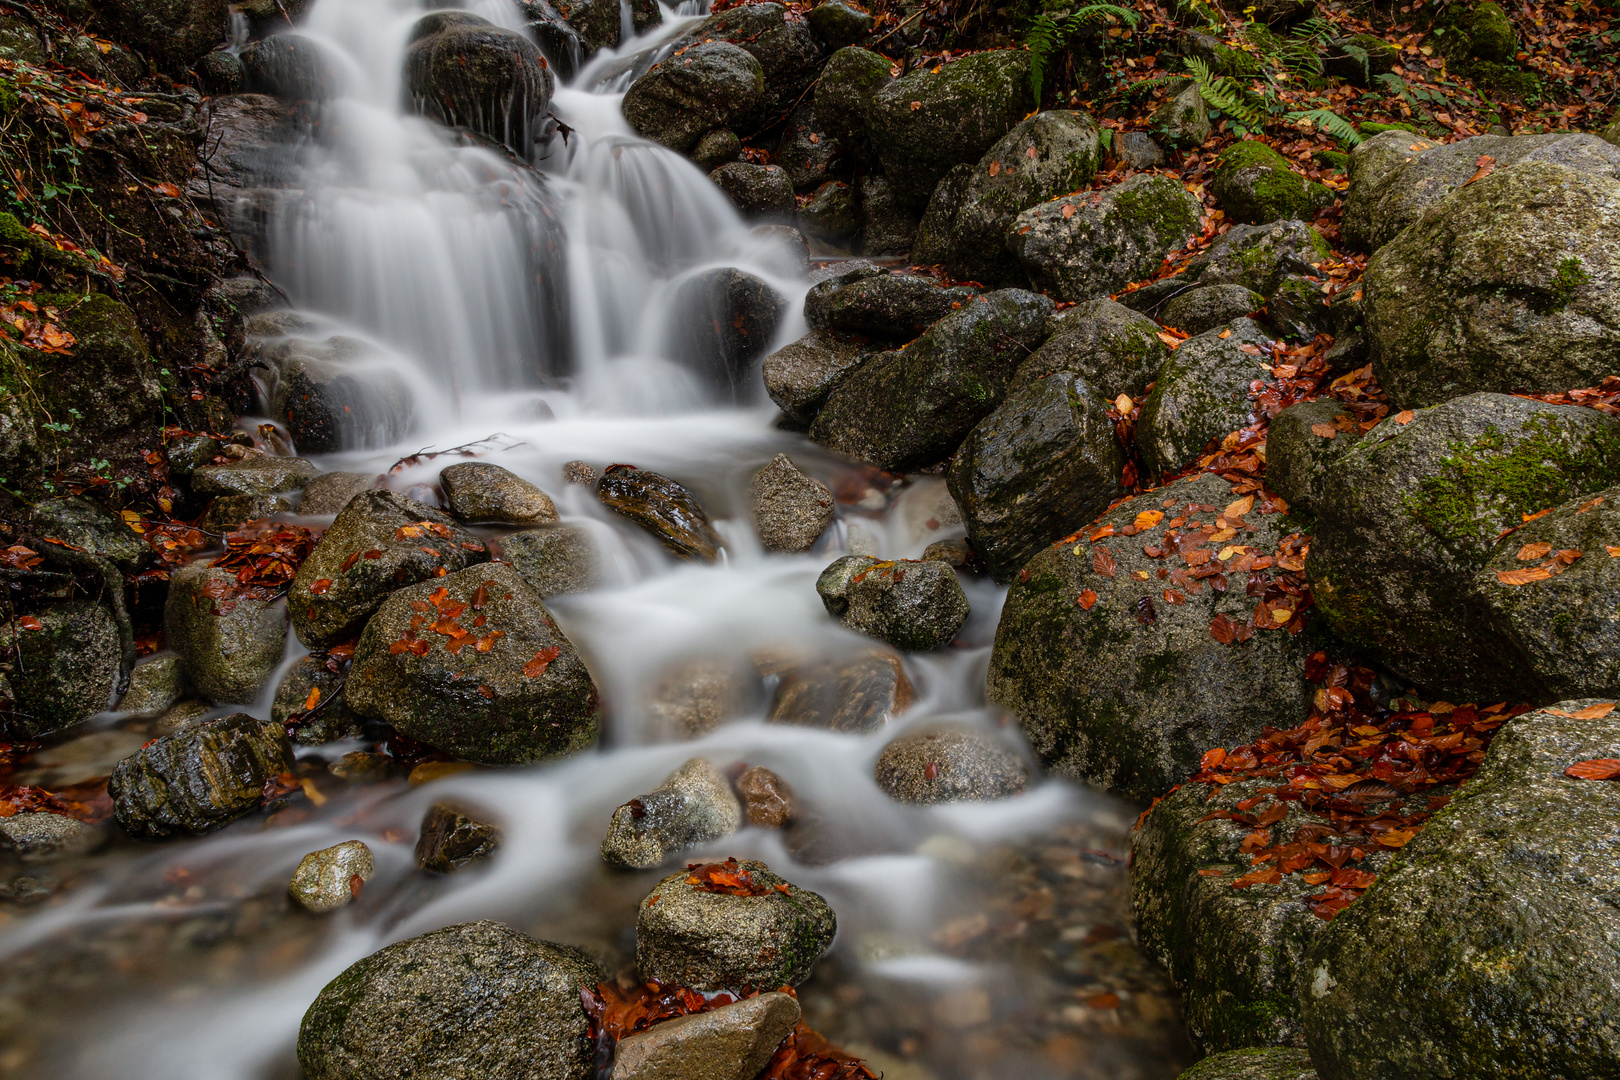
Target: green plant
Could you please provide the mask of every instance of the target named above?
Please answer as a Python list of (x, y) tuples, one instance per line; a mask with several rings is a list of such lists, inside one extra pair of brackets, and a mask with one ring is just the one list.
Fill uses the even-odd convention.
[(1296, 123), (1308, 123), (1347, 145), (1354, 146), (1362, 142), (1363, 138), (1351, 123), (1333, 111), (1323, 108), (1291, 111), (1283, 114), (1288, 121)]
[(1032, 20), (1023, 40), (1030, 53), (1030, 83), (1037, 104), (1042, 100), (1047, 69), (1051, 59), (1065, 48), (1073, 36), (1088, 24), (1109, 21), (1121, 23), (1134, 29), (1139, 23), (1140, 17), (1134, 10), (1111, 3), (1092, 3), (1065, 15), (1054, 16), (1043, 12)]

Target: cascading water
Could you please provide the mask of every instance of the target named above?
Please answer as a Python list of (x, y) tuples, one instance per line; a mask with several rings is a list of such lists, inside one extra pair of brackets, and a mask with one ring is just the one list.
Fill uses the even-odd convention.
[[(694, 742), (658, 743), (653, 706), (660, 683), (693, 659), (742, 666), (766, 653), (835, 656), (860, 644), (826, 617), (813, 586), (819, 570), (851, 543), (898, 559), (953, 534), (941, 480), (922, 477), (886, 497), (874, 489), (845, 507), (845, 521), (809, 556), (765, 555), (748, 524), (747, 479), (781, 450), (822, 478), (858, 476), (775, 424), (759, 393), (722, 386), (677, 341), (694, 316), (688, 286), (709, 271), (736, 268), (759, 277), (788, 300), (777, 344), (798, 336), (806, 275), (778, 237), (753, 231), (690, 161), (634, 136), (618, 111), (624, 84), (691, 17), (666, 10), (663, 27), (593, 61), (551, 105), (571, 133), (534, 148), (534, 168), (407, 112), (401, 105), (402, 53), (421, 9), (414, 0), (317, 0), (301, 30), (342, 68), (344, 95), (327, 102), (301, 151), (298, 189), (277, 201), (265, 235), (264, 270), (302, 313), (289, 339), (327, 336), (361, 344), (333, 361), (391, 386), (409, 414), (409, 433), (364, 436), (377, 446), (322, 455), (324, 467), (378, 473), (425, 443), (446, 448), (505, 433), (486, 456), (552, 492), (564, 519), (588, 527), (602, 554), (603, 586), (554, 601), (554, 615), (588, 661), (607, 706), (602, 748), (547, 766), (459, 775), (422, 790), (382, 783), (332, 791), (313, 803), (159, 848), (121, 841), (49, 906), (0, 926), (0, 960), (8, 972), (6, 1075), (173, 1080), (256, 1080), (297, 1075), (293, 1046), (302, 1013), (328, 979), (386, 943), (456, 922), (488, 917), (625, 962), (636, 903), (660, 873), (609, 872), (596, 851), (613, 807), (652, 788), (689, 756), (768, 766), (791, 782), (814, 822), (814, 843), (755, 828), (695, 853), (755, 857), (833, 902), (841, 929), (836, 947), (804, 994), (808, 1016), (829, 1035), (916, 1077), (1167, 1077), (1179, 1051), (1159, 985), (1118, 937), (1124, 808), (1054, 779), (1001, 803), (919, 808), (892, 803), (872, 781), (874, 759), (898, 729), (943, 721), (996, 727), (982, 683), (1002, 593), (984, 580), (964, 580), (974, 612), (954, 649), (905, 661), (919, 700), (884, 731), (864, 737), (762, 723), (763, 708)], [(570, 460), (633, 463), (675, 477), (702, 498), (726, 543), (716, 566), (683, 565), (561, 473)], [(432, 879), (415, 870), (411, 849), (424, 808), (447, 794), (490, 808), (505, 824), (503, 848), (484, 868)], [(355, 904), (321, 920), (288, 908), (284, 887), (303, 853), (355, 837), (373, 847), (379, 870)], [(432, 486), (443, 459), (391, 472), (390, 487)], [(524, 25), (507, 0), (480, 0), (471, 10), (500, 26)], [(331, 761), (354, 743), (301, 750)], [(268, 716), (275, 677), (253, 711)], [(114, 714), (101, 735), (128, 738)], [(304, 653), (293, 638), (283, 670)]]

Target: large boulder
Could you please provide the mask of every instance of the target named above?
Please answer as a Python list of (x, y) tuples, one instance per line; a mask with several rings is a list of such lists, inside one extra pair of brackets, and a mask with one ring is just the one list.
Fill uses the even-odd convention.
[(538, 47), (523, 33), (498, 27), (479, 17), (462, 12), (434, 12), (422, 17), (413, 29), (406, 53), (404, 91), (413, 108), (447, 125), (465, 127), (507, 146), (524, 159), (531, 155), (554, 91), (554, 75)]
[(309, 1080), (393, 1080), (400, 1077), (507, 1077), (513, 1080), (588, 1080), (592, 1075), (593, 1049), (579, 995), (605, 976), (596, 963), (580, 949), (535, 940), (503, 924), (484, 921), (453, 926), (392, 944), (350, 966), (323, 989), (304, 1016), (298, 1038), (298, 1060)]
[(1333, 203), (1333, 192), (1320, 183), (1308, 180), (1293, 171), (1287, 159), (1267, 144), (1257, 141), (1240, 141), (1231, 145), (1216, 158), (1211, 188), (1230, 220), (1258, 225), (1282, 219), (1312, 220), (1318, 211)]
[(1153, 274), (1169, 253), (1182, 247), (1197, 230), (1203, 207), (1179, 182), (1163, 176), (1141, 174), (1104, 190), (1070, 195), (1035, 206), (1018, 215), (1005, 233), (1005, 243), (1023, 264), (1033, 286), (1065, 301), (1088, 300), (1117, 291), (1122, 286)]
[(813, 102), (817, 120), (833, 138), (837, 139), (851, 159), (863, 162), (871, 160), (872, 152), (866, 133), (866, 118), (874, 95), (891, 81), (890, 60), (870, 50), (854, 47), (837, 49), (827, 61), (814, 87)]
[(747, 120), (756, 111), (765, 91), (764, 74), (758, 60), (741, 48), (723, 40), (694, 44), (654, 66), (633, 84), (623, 99), (623, 113), (638, 134), (682, 152), (691, 151), (706, 132)]
[(0, 672), (5, 678), (0, 694), (9, 699), (0, 728), (10, 740), (29, 740), (79, 724), (97, 712), (107, 709), (120, 675), (121, 646), (118, 627), (110, 609), (91, 601), (75, 600), (54, 605), (37, 616), (38, 629), (26, 629), (17, 618), (8, 620), (0, 629)]
[(1199, 286), (1177, 294), (1165, 303), (1160, 313), (1165, 325), (1190, 335), (1198, 335), (1208, 330), (1217, 328), (1233, 320), (1251, 315), (1266, 305), (1266, 298), (1241, 285), (1227, 285)]
[(763, 76), (763, 91), (747, 129), (783, 120), (809, 89), (825, 52), (804, 18), (780, 4), (767, 2), (738, 5), (712, 15), (687, 31), (673, 43), (678, 55), (696, 42), (728, 42), (745, 50), (757, 60)]
[(971, 54), (933, 68), (924, 66), (875, 90), (865, 104), (865, 129), (874, 151), (899, 200), (919, 210), (926, 206), (935, 186), (954, 165), (977, 161), (1034, 108), (1028, 77), (1029, 55), (1020, 49)]
[(1318, 498), (1327, 491), (1326, 480), (1333, 463), (1362, 436), (1359, 423), (1337, 398), (1326, 397), (1289, 406), (1273, 418), (1267, 432), (1266, 485), (1285, 499), (1291, 510), (1314, 513)]
[(284, 612), (267, 597), (250, 595), (236, 585), (236, 571), (197, 564), (177, 570), (172, 577), (163, 615), (167, 643), (181, 655), (187, 676), (198, 692), (217, 703), (251, 704), (284, 655), (287, 630)]
[(322, 102), (338, 96), (345, 87), (342, 69), (316, 41), (301, 34), (285, 33), (254, 42), (241, 52), (242, 87), (247, 93), (271, 95), (287, 103)]
[(310, 648), (325, 648), (356, 636), (391, 591), (489, 560), (486, 546), (447, 515), (404, 495), (386, 490), (366, 490), (352, 498), (301, 565), (289, 590), (289, 610), (298, 639)]
[(355, 339), (337, 336), (318, 342), (293, 337), (263, 344), (256, 352), (266, 368), (267, 403), (270, 414), (285, 422), (297, 448), (303, 453), (326, 453), (391, 445), (405, 436), (414, 424), (415, 402), (409, 386), (384, 354)]
[(1314, 636), (1305, 632), (1297, 578), (1279, 574), (1278, 558), (1296, 559), (1296, 548), (1282, 544), (1285, 528), (1280, 515), (1264, 513), (1262, 504), (1234, 498), (1225, 480), (1200, 473), (1124, 503), (1103, 515), (1085, 537), (1058, 542), (1035, 555), (1015, 579), (1002, 610), (987, 680), (990, 699), (1017, 716), (1034, 748), (1049, 767), (1146, 802), (1194, 772), (1205, 749), (1251, 742), (1265, 725), (1293, 728), (1309, 707), (1310, 689), (1302, 670)]
[(466, 760), (490, 764), (524, 763), (574, 753), (594, 743), (597, 733), (598, 694), (589, 671), (540, 598), (513, 568), (505, 564), (479, 565), (390, 594), (369, 621), (359, 641), (345, 691), (349, 706), (360, 715), (385, 720), (403, 733)]
[(1620, 233), (1620, 179), (1533, 160), (1499, 170), (1458, 190), (1375, 254), (1363, 279), (1363, 314), (1376, 375), (1393, 400), (1402, 407), (1436, 404), (1474, 390), (1538, 393), (1590, 386), (1620, 371), (1620, 252), (1610, 240)]
[(1019, 213), (1046, 200), (1084, 188), (1096, 173), (1101, 156), (1098, 127), (1089, 115), (1079, 111), (1048, 110), (1023, 121), (999, 141), (977, 163), (963, 187), (946, 195), (955, 206), (948, 225), (944, 226), (942, 251), (919, 245), (913, 259), (920, 264), (942, 263), (950, 277), (1001, 286), (1023, 285), (1026, 276), (1022, 266), (1003, 242), (1008, 229)]
[(133, 309), (103, 294), (37, 293), (30, 301), (59, 314), (58, 324), (77, 340), (71, 351), (47, 353), (21, 347), (16, 355), (29, 373), (34, 394), (41, 409), (68, 429), (56, 433), (50, 449), (84, 459), (106, 456), (108, 445), (136, 430), (156, 432), (163, 424), (163, 396), (157, 370)]
[(865, 346), (845, 336), (834, 333), (813, 332), (765, 357), (762, 366), (762, 376), (767, 393), (792, 423), (805, 427), (811, 423), (834, 390), (872, 355)]
[(281, 724), (240, 713), (198, 723), (152, 741), (116, 765), (107, 789), (119, 824), (132, 835), (149, 838), (208, 832), (258, 808), (267, 782), (294, 767), (292, 747)]
[(1208, 442), (1245, 427), (1252, 415), (1251, 383), (1270, 375), (1269, 349), (1272, 343), (1264, 328), (1250, 319), (1238, 319), (1228, 327), (1212, 330), (1180, 343), (1160, 371), (1136, 425), (1136, 445), (1149, 475), (1172, 475), (1199, 454)]
[(1341, 639), (1375, 657), (1399, 675), (1436, 694), (1463, 695), (1462, 700), (1495, 700), (1525, 692), (1504, 643), (1487, 622), (1469, 614), (1472, 583), (1505, 530), (1523, 525), (1526, 517), (1620, 482), (1620, 421), (1595, 411), (1481, 392), (1405, 417), (1390, 417), (1365, 435), (1326, 470), (1316, 500), (1317, 521), (1309, 567), (1315, 601)]
[(557, 521), (556, 508), (550, 497), (534, 484), (493, 463), (473, 461), (450, 466), (440, 471), (439, 480), (452, 513), (466, 522), (490, 522), (519, 525), (544, 525)]
[(230, 36), (230, 16), (226, 0), (97, 0), (63, 0), (52, 8), (75, 23), (91, 22), (104, 37), (141, 53), (166, 72), (179, 75), (217, 46), (225, 44)]
[(886, 271), (869, 263), (859, 262), (851, 269), (817, 283), (807, 292), (804, 308), (805, 319), (813, 330), (906, 342), (918, 337), (926, 328), (979, 295), (980, 290), (969, 286), (942, 287), (930, 277)]
[(1106, 401), (1114, 401), (1121, 393), (1136, 397), (1154, 377), (1169, 354), (1157, 322), (1105, 297), (1065, 309), (1048, 318), (1046, 342), (1020, 365), (1013, 379), (1013, 390), (1025, 388), (1051, 375), (1070, 373), (1082, 376)]
[(1040, 548), (1095, 518), (1117, 496), (1124, 459), (1103, 399), (1080, 374), (1062, 373), (1042, 378), (1010, 394), (998, 409), (972, 430), (953, 459), (949, 475), (950, 492), (962, 512), (971, 542), (997, 581), (1007, 582)]
[(1395, 1080), (1418, 1076), (1593, 1077), (1620, 1073), (1620, 1035), (1610, 1020), (1617, 1010), (1620, 922), (1609, 899), (1620, 886), (1620, 873), (1611, 857), (1614, 819), (1620, 812), (1620, 785), (1565, 774), (1578, 761), (1620, 757), (1620, 720), (1609, 701), (1578, 699), (1513, 719), (1498, 731), (1479, 772), (1404, 848), (1367, 894), (1331, 922), (1307, 957), (1301, 992), (1306, 1040), (1322, 1080)]
[(730, 161), (714, 169), (710, 174), (710, 178), (730, 200), (740, 213), (748, 217), (763, 216), (790, 218), (797, 210), (792, 182), (784, 169), (776, 165), (763, 165), (742, 161)]
[(813, 441), (892, 471), (911, 470), (939, 462), (949, 455), (979, 420), (997, 408), (1018, 363), (1042, 340), (1045, 320), (1054, 305), (1050, 299), (1020, 290), (1003, 290), (973, 299), (934, 324), (904, 351), (880, 354), (859, 367), (834, 390), (810, 428)]
[(760, 277), (732, 268), (702, 270), (679, 286), (670, 304), (676, 324), (672, 347), (676, 357), (710, 386), (734, 399), (746, 399), (754, 393), (753, 364), (766, 353), (787, 310), (787, 300)]

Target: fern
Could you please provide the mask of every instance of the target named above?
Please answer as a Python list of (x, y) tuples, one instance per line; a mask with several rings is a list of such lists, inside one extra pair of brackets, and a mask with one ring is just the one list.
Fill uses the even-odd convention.
[(1187, 70), (1197, 85), (1201, 95), (1209, 105), (1248, 129), (1260, 131), (1271, 118), (1274, 111), (1269, 102), (1243, 87), (1238, 81), (1230, 77), (1217, 77), (1210, 70), (1205, 62), (1195, 57), (1188, 57), (1185, 62)]
[(1056, 17), (1043, 13), (1033, 19), (1025, 36), (1024, 43), (1030, 51), (1030, 81), (1037, 107), (1042, 99), (1048, 62), (1066, 47), (1072, 37), (1087, 24), (1113, 19), (1135, 29), (1141, 18), (1134, 10), (1112, 3), (1100, 2), (1086, 5), (1067, 15)]
[(1363, 138), (1350, 123), (1331, 110), (1319, 108), (1315, 109), (1288, 112), (1284, 118), (1296, 123), (1307, 122), (1351, 147), (1363, 142)]

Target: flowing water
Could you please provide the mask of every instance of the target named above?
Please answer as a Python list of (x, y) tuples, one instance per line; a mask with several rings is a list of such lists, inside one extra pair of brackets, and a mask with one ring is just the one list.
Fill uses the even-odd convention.
[[(543, 486), (566, 521), (588, 527), (602, 553), (603, 587), (554, 601), (554, 615), (588, 660), (606, 702), (599, 750), (537, 767), (460, 774), (428, 785), (319, 783), (320, 806), (301, 798), (202, 838), (153, 846), (119, 838), (101, 855), (32, 870), (4, 887), (49, 898), (33, 906), (7, 905), (0, 927), (0, 1074), (65, 1078), (247, 1080), (298, 1075), (293, 1050), (300, 1016), (324, 984), (350, 963), (392, 941), (456, 922), (489, 917), (593, 951), (613, 970), (633, 960), (634, 906), (661, 874), (610, 872), (596, 850), (613, 807), (652, 788), (689, 756), (769, 766), (792, 784), (811, 821), (792, 834), (751, 828), (695, 854), (750, 856), (829, 899), (840, 918), (837, 945), (802, 992), (809, 1021), (897, 1078), (1171, 1077), (1187, 1056), (1165, 985), (1128, 942), (1123, 855), (1132, 809), (1053, 778), (1001, 803), (919, 808), (892, 803), (871, 779), (877, 753), (899, 730), (943, 722), (980, 726), (1017, 744), (1017, 729), (985, 705), (983, 681), (1002, 593), (985, 579), (963, 579), (974, 613), (953, 648), (905, 660), (918, 701), (885, 731), (863, 737), (764, 723), (766, 685), (743, 718), (695, 742), (662, 742), (654, 720), (659, 687), (693, 659), (743, 667), (762, 654), (833, 655), (861, 644), (827, 617), (812, 586), (819, 569), (848, 549), (915, 558), (930, 541), (963, 534), (939, 478), (921, 477), (888, 489), (780, 428), (755, 376), (741, 390), (717, 385), (676, 343), (693, 314), (680, 286), (709, 268), (737, 267), (759, 276), (790, 300), (778, 345), (799, 336), (807, 274), (777, 238), (756, 234), (691, 162), (634, 136), (618, 112), (625, 81), (693, 16), (667, 11), (664, 26), (589, 64), (551, 106), (572, 134), (535, 145), (533, 168), (408, 114), (401, 106), (401, 51), (420, 8), (409, 0), (317, 0), (301, 29), (342, 65), (346, 96), (328, 103), (301, 159), (301, 194), (277, 204), (264, 269), (317, 329), (363, 341), (368, 369), (400, 386), (409, 427), (380, 446), (321, 457), (322, 467), (386, 474), (389, 486), (427, 496), (446, 457), (387, 472), (413, 450), (483, 441), (478, 453)], [(561, 473), (574, 460), (632, 463), (677, 478), (703, 500), (727, 545), (718, 565), (684, 565)], [(779, 451), (836, 488), (841, 522), (806, 556), (766, 555), (751, 532), (747, 479)], [(487, 864), (444, 879), (416, 871), (411, 850), (425, 806), (447, 794), (473, 801), (503, 821), (504, 847)], [(355, 837), (373, 847), (379, 872), (351, 907), (318, 919), (288, 904), (285, 885), (303, 853)], [(32, 766), (92, 776), (152, 735), (149, 728), (111, 713), (94, 732)], [(480, 0), (470, 9), (500, 25), (523, 26), (509, 0)], [(300, 749), (307, 762), (332, 761), (358, 743)], [(267, 714), (274, 678), (253, 711)], [(286, 665), (303, 653), (291, 637)]]

